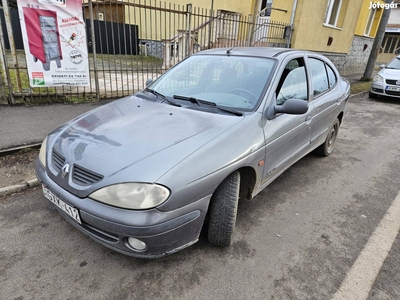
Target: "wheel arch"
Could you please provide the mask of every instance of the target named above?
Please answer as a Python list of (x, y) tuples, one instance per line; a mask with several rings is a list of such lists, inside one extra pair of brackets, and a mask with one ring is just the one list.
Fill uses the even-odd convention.
[(339, 119), (339, 123), (342, 124), (342, 121), (344, 116), (344, 112), (342, 112), (336, 117)]
[(246, 199), (250, 200), (252, 197), (256, 182), (257, 178), (256, 172), (252, 167), (248, 166), (247, 167), (243, 167), (237, 170), (239, 171), (241, 180), (240, 181), (240, 188), (239, 195), (240, 199)]

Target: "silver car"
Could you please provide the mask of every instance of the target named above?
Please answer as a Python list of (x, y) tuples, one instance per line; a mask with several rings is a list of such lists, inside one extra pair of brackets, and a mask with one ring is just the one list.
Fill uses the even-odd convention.
[(331, 154), (348, 105), (350, 83), (341, 77), (332, 63), (322, 55), (290, 49), (266, 48), (228, 48), (203, 51), (189, 57), (168, 71), (137, 94), (107, 104), (85, 114), (60, 127), (48, 135), (42, 145), (36, 165), (37, 178), (41, 181), (44, 195), (73, 226), (105, 246), (127, 255), (146, 258), (161, 257), (197, 243), (202, 228), (207, 228), (209, 243), (219, 246), (229, 246), (234, 238), (238, 201), (253, 198), (284, 171), (301, 158), (312, 151), (325, 157)]
[(381, 68), (382, 68), (374, 78), (371, 84), (371, 88), (369, 92), (369, 98), (377, 98), (379, 94), (381, 96), (395, 97), (400, 98), (400, 55), (391, 60), (387, 65), (382, 65)]

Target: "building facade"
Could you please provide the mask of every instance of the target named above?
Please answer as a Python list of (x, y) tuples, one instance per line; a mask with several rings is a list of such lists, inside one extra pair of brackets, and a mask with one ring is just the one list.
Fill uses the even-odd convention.
[(385, 2), (383, 1), (357, 0), (295, 0), (291, 1), (283, 0), (274, 0), (272, 4), (273, 8), (284, 8), (288, 13), (272, 9), (271, 16), (271, 20), (277, 20), (288, 21), (293, 25), (293, 29), (291, 41), (291, 47), (301, 49), (320, 52), (329, 57), (343, 75), (363, 73), (368, 60), (371, 49), (383, 11)]
[[(137, 25), (140, 42), (145, 50), (159, 57), (169, 58), (179, 52), (181, 58), (194, 51), (221, 46), (280, 46), (320, 52), (330, 58), (343, 75), (363, 73), (366, 65), (383, 12), (386, 8), (384, 0), (260, 0), (243, 1), (211, 0), (207, 2), (201, 0), (192, 0), (189, 5), (187, 0), (175, 0), (170, 3), (161, 3), (154, 0), (106, 0), (101, 2), (97, 1), (93, 9), (95, 19), (110, 19), (106, 9), (112, 8), (114, 21)], [(400, 41), (396, 31), (396, 36), (387, 36), (382, 52), (389, 51), (397, 51)], [(395, 11), (393, 18), (400, 19)], [(104, 7), (97, 3), (107, 3)]]

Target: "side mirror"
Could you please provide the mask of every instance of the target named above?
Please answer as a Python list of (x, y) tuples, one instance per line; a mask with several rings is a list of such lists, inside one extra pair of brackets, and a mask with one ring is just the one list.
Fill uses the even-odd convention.
[(380, 68), (382, 69), (385, 68), (385, 64), (380, 64), (379, 67)]
[(147, 79), (146, 83), (146, 87), (150, 85), (153, 81), (153, 80), (154, 79), (151, 78)]
[(268, 119), (272, 119), (274, 118), (276, 114), (280, 113), (291, 114), (305, 114), (308, 110), (308, 102), (304, 100), (300, 99), (289, 99), (285, 101), (283, 105), (277, 105), (275, 104), (270, 106), (267, 112), (267, 117)]

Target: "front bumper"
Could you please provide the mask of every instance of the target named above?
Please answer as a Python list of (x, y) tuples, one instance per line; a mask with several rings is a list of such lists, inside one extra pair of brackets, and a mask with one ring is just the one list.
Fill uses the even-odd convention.
[[(143, 211), (122, 209), (103, 204), (88, 198), (78, 198), (56, 184), (47, 174), (45, 169), (37, 159), (35, 168), (38, 179), (43, 184), (54, 194), (69, 205), (74, 207), (79, 210), (80, 217), (82, 224), (77, 223), (67, 214), (59, 208), (55, 206), (62, 216), (71, 224), (76, 228), (104, 246), (129, 256), (144, 258), (155, 258), (164, 256), (175, 252), (191, 245), (197, 242), (203, 225), (211, 195), (195, 201), (188, 205), (172, 211), (164, 212), (160, 211), (155, 208)], [(128, 242), (129, 236), (138, 239), (146, 244), (147, 248), (143, 251), (136, 251)]]
[(391, 91), (387, 90), (387, 87), (394, 87), (399, 88), (399, 86), (385, 84), (385, 85), (380, 84), (382, 83), (378, 83), (372, 82), (370, 92), (374, 94), (384, 96), (391, 97), (400, 98), (400, 91)]

